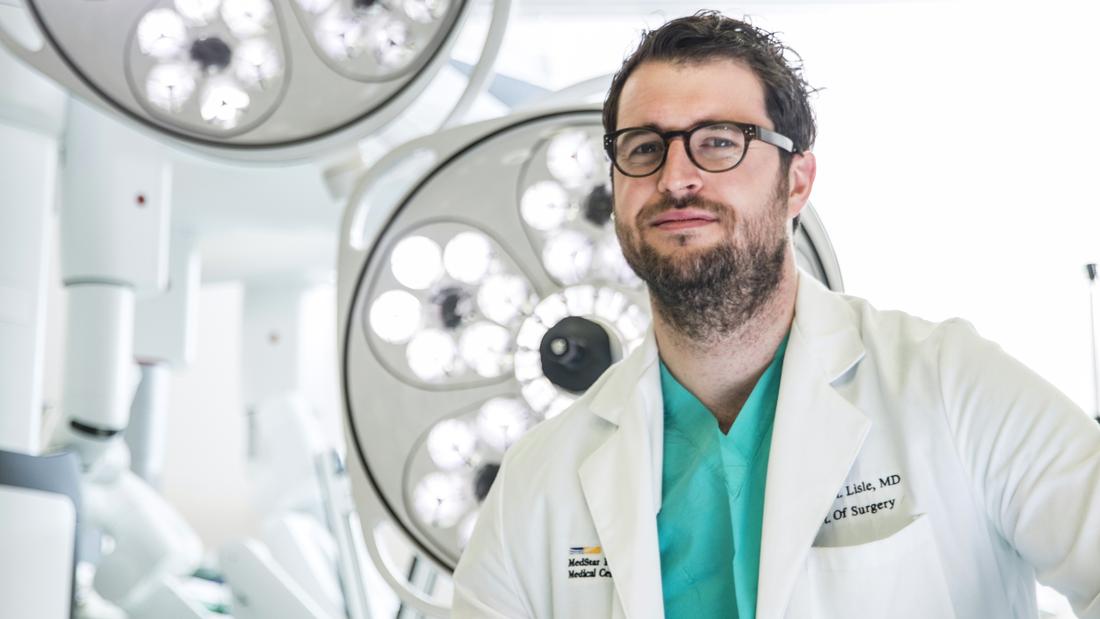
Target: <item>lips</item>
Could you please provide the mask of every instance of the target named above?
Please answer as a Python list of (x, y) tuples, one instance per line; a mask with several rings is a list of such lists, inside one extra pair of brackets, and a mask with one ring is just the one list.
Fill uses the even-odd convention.
[(700, 225), (717, 221), (717, 217), (712, 214), (702, 210), (692, 209), (677, 209), (675, 210), (665, 211), (652, 220), (650, 225), (656, 227), (677, 227), (689, 225)]

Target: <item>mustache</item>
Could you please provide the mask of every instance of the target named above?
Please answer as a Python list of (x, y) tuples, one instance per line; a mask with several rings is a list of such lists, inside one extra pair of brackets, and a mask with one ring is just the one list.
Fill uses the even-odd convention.
[(697, 195), (691, 195), (680, 198), (675, 198), (666, 194), (661, 194), (657, 200), (645, 205), (638, 213), (636, 217), (636, 223), (641, 226), (667, 211), (676, 209), (693, 208), (705, 211), (720, 219), (727, 217), (733, 212), (729, 207), (721, 203), (705, 199)]

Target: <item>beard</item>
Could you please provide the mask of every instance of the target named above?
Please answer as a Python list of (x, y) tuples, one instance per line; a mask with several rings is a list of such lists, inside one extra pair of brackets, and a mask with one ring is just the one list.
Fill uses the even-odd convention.
[[(615, 227), (626, 262), (648, 286), (655, 312), (668, 324), (691, 340), (700, 343), (714, 343), (734, 333), (756, 316), (774, 294), (783, 276), (783, 267), (789, 244), (786, 232), (786, 213), (782, 200), (787, 192), (787, 175), (782, 175), (765, 210), (756, 218), (737, 218), (730, 206), (693, 196), (677, 201), (663, 194), (661, 201), (644, 206), (632, 223), (616, 219)], [(639, 230), (656, 215), (667, 210), (688, 207), (702, 209), (715, 214), (726, 230), (725, 238), (715, 245), (693, 251), (685, 250), (679, 255), (664, 255), (642, 239)], [(682, 246), (687, 246), (689, 238), (686, 233), (675, 240)]]

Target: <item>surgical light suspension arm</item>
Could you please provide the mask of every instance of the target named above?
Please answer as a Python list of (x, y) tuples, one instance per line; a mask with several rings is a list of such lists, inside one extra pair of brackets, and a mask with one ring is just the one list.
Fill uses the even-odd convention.
[(1086, 273), (1089, 279), (1090, 319), (1090, 338), (1092, 358), (1092, 372), (1094, 396), (1094, 407), (1093, 415), (1100, 424), (1100, 363), (1098, 363), (1096, 321), (1095, 306), (1097, 271), (1097, 265), (1089, 262), (1086, 266)]

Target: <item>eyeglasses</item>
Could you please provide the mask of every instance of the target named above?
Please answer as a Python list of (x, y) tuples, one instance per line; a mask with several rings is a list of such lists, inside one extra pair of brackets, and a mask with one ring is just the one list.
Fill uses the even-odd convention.
[(670, 140), (682, 136), (688, 157), (700, 169), (713, 173), (731, 170), (742, 162), (752, 140), (756, 139), (791, 153), (795, 152), (793, 141), (789, 138), (771, 130), (758, 126), (729, 121), (707, 122), (687, 130), (660, 132), (654, 129), (642, 127), (624, 128), (604, 136), (604, 147), (613, 164), (622, 174), (632, 177), (643, 177), (653, 174), (661, 168), (666, 161)]

